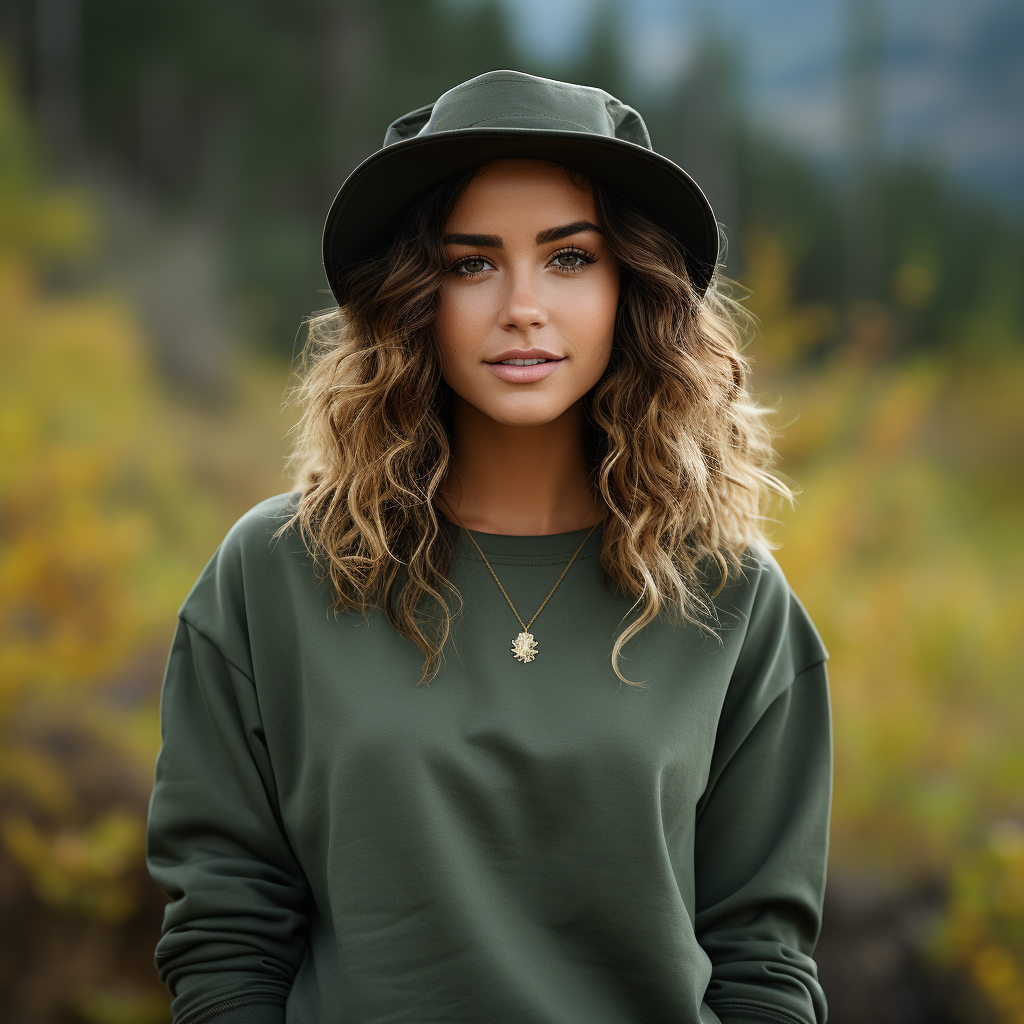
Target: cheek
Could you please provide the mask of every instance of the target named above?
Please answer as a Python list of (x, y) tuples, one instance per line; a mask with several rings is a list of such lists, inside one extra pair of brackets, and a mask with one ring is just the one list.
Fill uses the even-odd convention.
[(487, 322), (488, 310), (483, 290), (443, 286), (440, 293), (438, 309), (435, 321), (435, 334), (443, 360), (449, 367), (463, 355), (475, 353), (483, 339)]
[(589, 355), (595, 360), (607, 360), (612, 344), (619, 297), (619, 275), (609, 271), (599, 277), (595, 275), (576, 298), (571, 309), (565, 311), (567, 324), (572, 324), (571, 330), (584, 350), (581, 354)]
[(443, 287), (439, 296), (439, 301), (434, 326), (434, 333), (440, 350), (443, 357), (447, 358), (457, 346), (455, 331), (459, 321), (450, 292)]

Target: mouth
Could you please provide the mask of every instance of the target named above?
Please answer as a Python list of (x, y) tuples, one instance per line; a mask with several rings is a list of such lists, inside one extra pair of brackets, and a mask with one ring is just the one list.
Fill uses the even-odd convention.
[(536, 358), (512, 358), (487, 364), (489, 369), (497, 376), (504, 380), (514, 383), (529, 383), (540, 380), (552, 374), (564, 362), (566, 358)]

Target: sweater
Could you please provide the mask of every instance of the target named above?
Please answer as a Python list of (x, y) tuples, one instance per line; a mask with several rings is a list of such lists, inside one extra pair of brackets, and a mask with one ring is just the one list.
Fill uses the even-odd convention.
[[(602, 576), (599, 525), (532, 626), (537, 657), (523, 663), (510, 650), (520, 625), (468, 535), (460, 532), (449, 578), (461, 595), (439, 673), (421, 686), (421, 649), (395, 629), (382, 609), (335, 614), (329, 580), (321, 580), (298, 533), (270, 537), (299, 499), (294, 492), (259, 503), (233, 526), (181, 606), (161, 688), (161, 746), (148, 815), (146, 866), (169, 899), (154, 961), (173, 994), (173, 1024), (765, 1024), (823, 1024), (827, 1008), (812, 956), (821, 920), (831, 793), (830, 711), (823, 642), (769, 551), (754, 548), (717, 598), (718, 637), (658, 618), (624, 645), (621, 671), (643, 688), (624, 685), (611, 669), (612, 642), (639, 608)], [(517, 537), (472, 531), (524, 621), (528, 622), (589, 530)]]

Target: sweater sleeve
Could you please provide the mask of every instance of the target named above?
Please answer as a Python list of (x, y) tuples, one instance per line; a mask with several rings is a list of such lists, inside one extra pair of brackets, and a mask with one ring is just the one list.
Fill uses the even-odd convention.
[(183, 617), (178, 622), (165, 673), (161, 701), (162, 746), (157, 761), (147, 832), (147, 865), (153, 879), (170, 896), (154, 961), (173, 995), (173, 1024), (283, 1024), (287, 996), (304, 952), (309, 892), (305, 878), (282, 828), (275, 785), (253, 681), (212, 640)]
[(806, 613), (774, 565), (749, 616), (749, 627), (720, 720), (707, 787), (699, 805), (695, 839), (696, 935), (713, 965), (705, 1000), (724, 1024), (823, 1024), (828, 1013), (812, 955), (820, 929), (828, 843), (832, 762), (830, 706), (824, 648)]

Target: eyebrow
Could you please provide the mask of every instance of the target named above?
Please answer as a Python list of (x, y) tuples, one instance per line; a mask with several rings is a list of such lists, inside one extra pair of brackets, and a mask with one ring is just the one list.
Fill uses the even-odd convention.
[[(537, 245), (558, 240), (585, 231), (592, 231), (603, 233), (597, 225), (587, 220), (581, 220), (563, 226), (547, 229), (538, 233), (535, 240)], [(443, 240), (444, 244), (464, 245), (475, 247), (503, 248), (503, 241), (499, 236), (493, 235), (456, 233), (446, 235)]]
[(557, 240), (585, 231), (594, 231), (598, 233), (603, 233), (597, 225), (587, 220), (581, 220), (559, 227), (548, 229), (539, 233), (536, 237), (536, 243), (541, 244)]
[(499, 236), (479, 234), (467, 234), (457, 233), (446, 235), (443, 240), (444, 244), (457, 244), (476, 247), (502, 248), (503, 244), (502, 240)]

